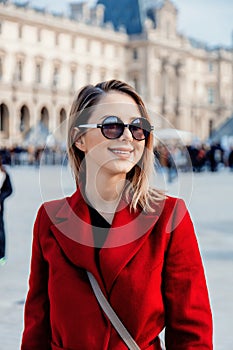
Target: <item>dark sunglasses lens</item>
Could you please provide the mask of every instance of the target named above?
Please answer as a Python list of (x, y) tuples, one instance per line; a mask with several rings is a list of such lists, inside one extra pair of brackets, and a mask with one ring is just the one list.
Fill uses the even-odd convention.
[(114, 139), (118, 138), (123, 134), (124, 130), (124, 126), (123, 122), (120, 121), (118, 117), (112, 116), (113, 117), (108, 117), (103, 121), (101, 131), (102, 129), (102, 133), (106, 138), (110, 139)]
[(137, 140), (143, 140), (147, 138), (148, 137), (151, 130), (151, 127), (149, 121), (144, 118), (138, 118), (134, 120), (133, 120), (130, 125), (130, 130), (132, 133), (133, 137)]

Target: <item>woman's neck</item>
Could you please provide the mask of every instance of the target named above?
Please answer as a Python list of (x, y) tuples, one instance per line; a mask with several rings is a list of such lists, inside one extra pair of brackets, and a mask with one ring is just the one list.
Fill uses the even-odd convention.
[(85, 193), (87, 198), (91, 205), (102, 214), (103, 213), (115, 213), (117, 207), (121, 198), (121, 196), (125, 186), (125, 176), (119, 175), (115, 176), (104, 174), (99, 173), (93, 180), (93, 175), (88, 177), (88, 173), (86, 178)]

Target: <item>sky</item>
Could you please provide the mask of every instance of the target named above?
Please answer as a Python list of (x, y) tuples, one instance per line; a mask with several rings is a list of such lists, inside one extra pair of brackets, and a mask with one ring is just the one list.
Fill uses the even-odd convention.
[[(179, 12), (178, 17), (178, 31), (184, 35), (201, 41), (211, 46), (221, 45), (226, 46), (233, 46), (233, 0), (172, 0)], [(39, 0), (31, 0), (29, 4), (39, 7), (47, 7), (48, 11), (55, 11), (68, 13), (70, 2), (80, 2), (80, 0)], [(92, 4), (96, 2), (96, 0), (87, 0)], [(26, 2), (23, 0), (18, 0), (18, 2)]]

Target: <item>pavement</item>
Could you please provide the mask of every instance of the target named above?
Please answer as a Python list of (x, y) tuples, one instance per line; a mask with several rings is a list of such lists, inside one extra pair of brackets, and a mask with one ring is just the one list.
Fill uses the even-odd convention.
[[(233, 175), (227, 168), (215, 173), (204, 172), (196, 174), (184, 173), (179, 175), (171, 184), (167, 184), (161, 175), (154, 177), (152, 181), (160, 187), (166, 188), (169, 194), (175, 195), (184, 198), (192, 217), (196, 231), (206, 273), (214, 321), (214, 350), (233, 350), (233, 334), (232, 330), (233, 312), (233, 216), (232, 212), (233, 202)], [(7, 199), (5, 207), (5, 223), (7, 234), (7, 264), (0, 267), (1, 294), (0, 301), (0, 350), (16, 350), (20, 348), (20, 343), (23, 326), (23, 308), (28, 285), (28, 277), (30, 262), (32, 235), (32, 228), (36, 213), (40, 205), (43, 201), (61, 197), (71, 194), (75, 188), (71, 173), (66, 167), (52, 166), (45, 166), (38, 168), (27, 166), (8, 168), (13, 183), (14, 191), (13, 195)]]

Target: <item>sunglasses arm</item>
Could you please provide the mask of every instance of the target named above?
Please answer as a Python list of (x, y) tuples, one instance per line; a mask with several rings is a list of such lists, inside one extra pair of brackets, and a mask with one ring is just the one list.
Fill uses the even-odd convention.
[(74, 127), (74, 129), (79, 130), (77, 129), (84, 128), (99, 128), (103, 125), (101, 124), (83, 124), (81, 125), (76, 126), (78, 127)]

